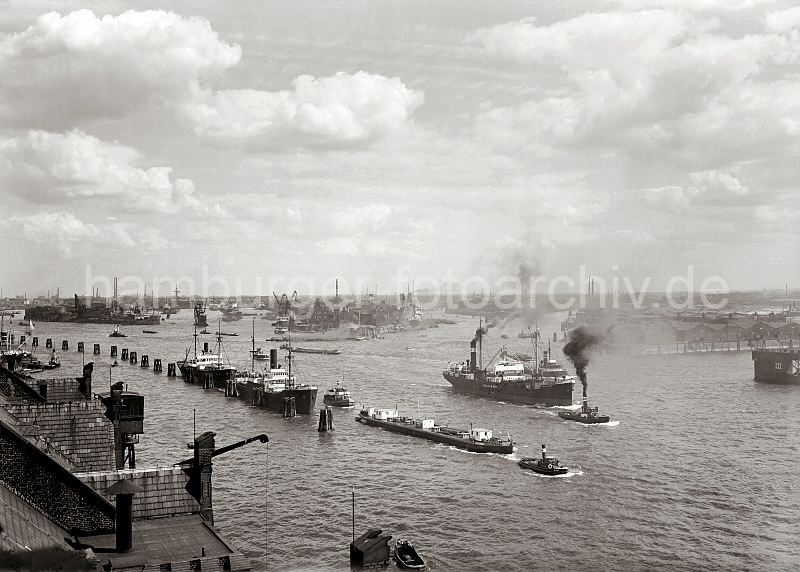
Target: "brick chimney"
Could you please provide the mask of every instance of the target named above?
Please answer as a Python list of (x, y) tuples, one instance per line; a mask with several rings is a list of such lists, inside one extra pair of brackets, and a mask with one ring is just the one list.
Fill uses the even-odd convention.
[(116, 520), (115, 524), (116, 542), (116, 552), (121, 553), (129, 551), (132, 547), (132, 501), (133, 495), (144, 491), (144, 488), (126, 479), (122, 479), (107, 489), (105, 493), (115, 495), (116, 507)]

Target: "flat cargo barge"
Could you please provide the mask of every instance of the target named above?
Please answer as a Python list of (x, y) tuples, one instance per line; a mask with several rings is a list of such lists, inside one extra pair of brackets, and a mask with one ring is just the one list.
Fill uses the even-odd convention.
[(510, 437), (502, 438), (494, 437), (491, 430), (476, 428), (472, 428), (468, 431), (436, 425), (432, 419), (417, 420), (399, 416), (396, 410), (367, 408), (361, 411), (356, 419), (360, 423), (381, 428), (388, 431), (417, 437), (449, 445), (475, 453), (490, 453), (509, 454), (513, 453), (513, 442)]

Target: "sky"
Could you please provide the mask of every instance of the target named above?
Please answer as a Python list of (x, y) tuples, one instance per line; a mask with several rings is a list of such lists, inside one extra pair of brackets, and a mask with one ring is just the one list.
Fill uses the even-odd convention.
[(217, 279), (217, 293), (235, 283), (244, 294), (297, 289), (300, 293), (330, 292), (337, 277), (351, 290), (394, 291), (412, 279), (423, 286), (443, 281), (497, 284), (504, 275), (571, 276), (580, 287), (580, 272), (660, 287), (676, 276), (719, 277), (732, 289), (800, 287), (798, 219), (800, 200), (800, 9), (789, 2), (762, 0), (474, 1), (470, 0), (159, 2), (5, 0), (0, 15), (0, 195), (3, 211), (1, 282), (5, 293), (83, 292), (88, 277), (137, 276), (166, 293), (179, 278), (208, 293), (207, 276)]

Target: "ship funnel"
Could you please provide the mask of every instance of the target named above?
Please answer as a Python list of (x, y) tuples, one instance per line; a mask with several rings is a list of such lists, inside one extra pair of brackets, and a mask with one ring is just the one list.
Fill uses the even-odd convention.
[(476, 341), (474, 338), (470, 343), (470, 349), (469, 372), (475, 372), (476, 368)]
[(270, 349), (270, 369), (277, 369), (278, 365), (278, 350), (276, 349)]
[(208, 353), (209, 349), (209, 344), (208, 342), (204, 342), (203, 348), (203, 352), (206, 353)]
[(544, 444), (542, 444), (542, 457), (543, 461), (546, 461), (546, 445)]
[(584, 393), (582, 400), (582, 408), (583, 412), (588, 412), (588, 410), (589, 410), (587, 397)]

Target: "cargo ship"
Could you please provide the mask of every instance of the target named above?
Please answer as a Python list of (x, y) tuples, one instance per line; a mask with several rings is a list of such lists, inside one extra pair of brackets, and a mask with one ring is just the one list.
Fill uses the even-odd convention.
[(752, 357), (754, 364), (754, 378), (756, 382), (785, 384), (800, 384), (800, 348), (776, 348), (772, 349), (757, 349), (752, 351)]
[[(255, 371), (243, 372), (235, 378), (236, 388), (236, 395), (251, 405), (288, 415), (290, 410), (297, 414), (308, 415), (314, 413), (318, 390), (317, 386), (298, 382), (292, 372), (292, 365), (293, 357), (291, 348), (287, 356), (287, 367), (283, 368), (278, 362), (278, 349), (270, 349), (270, 364), (261, 371)], [(289, 402), (293, 400), (293, 408)]]
[(418, 420), (399, 416), (397, 410), (368, 408), (362, 410), (356, 420), (360, 423), (381, 428), (388, 431), (417, 437), (449, 445), (475, 453), (490, 453), (509, 454), (513, 453), (513, 442), (509, 436), (502, 438), (494, 437), (491, 430), (472, 427), (467, 431), (434, 424), (434, 419), (422, 419)]
[(550, 347), (542, 350), (542, 360), (538, 358), (541, 341), (537, 331), (534, 339), (535, 353), (532, 363), (528, 363), (503, 347), (489, 363), (486, 367), (481, 367), (482, 339), (487, 330), (480, 326), (470, 344), (470, 358), (460, 364), (451, 364), (443, 373), (444, 378), (451, 384), (456, 391), (492, 399), (522, 404), (546, 406), (572, 405), (572, 393), (576, 377), (570, 374), (554, 359)]
[(84, 301), (75, 295), (73, 306), (59, 305), (33, 306), (25, 309), (25, 319), (40, 322), (62, 322), (130, 325), (155, 325), (160, 324), (161, 320), (160, 314), (144, 312), (137, 306), (131, 309), (125, 310), (116, 301), (112, 301), (110, 306), (104, 305), (87, 307)]
[(190, 358), (189, 353), (191, 348), (187, 351), (184, 360), (177, 364), (183, 379), (186, 383), (200, 385), (204, 388), (219, 388), (226, 389), (233, 380), (237, 369), (222, 359), (222, 336), (217, 333), (217, 345), (216, 352), (210, 351), (208, 342), (204, 342), (202, 352), (198, 353), (197, 344), (197, 331), (195, 325), (194, 342), (194, 356)]

